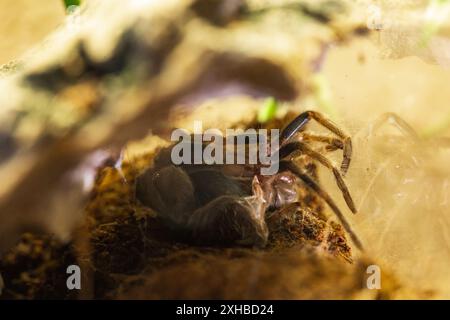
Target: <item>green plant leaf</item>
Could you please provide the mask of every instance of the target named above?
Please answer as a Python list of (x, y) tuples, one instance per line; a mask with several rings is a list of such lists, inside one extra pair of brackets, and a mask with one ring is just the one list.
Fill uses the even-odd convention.
[(81, 4), (81, 0), (63, 0), (64, 4), (66, 9), (70, 7), (71, 6), (79, 6)]
[(259, 111), (258, 114), (257, 119), (259, 123), (263, 123), (267, 122), (271, 120), (275, 117), (277, 109), (278, 109), (278, 103), (276, 99), (272, 97), (266, 99), (262, 107)]

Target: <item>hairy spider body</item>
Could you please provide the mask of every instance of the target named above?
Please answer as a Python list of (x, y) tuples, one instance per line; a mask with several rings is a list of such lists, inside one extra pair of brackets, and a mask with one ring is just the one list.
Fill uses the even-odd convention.
[[(351, 157), (351, 139), (331, 122), (318, 113), (308, 111), (301, 114), (295, 119), (281, 132), (279, 149), (269, 151), (278, 154), (279, 164), (279, 173), (265, 176), (260, 174), (261, 164), (184, 164), (174, 165), (171, 160), (171, 152), (174, 145), (162, 150), (155, 159), (153, 167), (147, 170), (137, 178), (136, 189), (136, 198), (145, 205), (155, 209), (166, 226), (174, 230), (185, 239), (200, 244), (263, 246), (267, 243), (268, 235), (266, 219), (286, 206), (299, 201), (298, 196), (298, 188), (305, 185), (318, 195), (328, 204), (339, 219), (357, 247), (361, 249), (362, 245), (339, 209), (331, 198), (308, 173), (306, 169), (299, 165), (299, 159), (307, 157), (317, 161), (332, 171), (347, 204), (352, 211), (356, 212), (352, 199), (343, 179), (343, 175), (348, 169)], [(326, 151), (343, 150), (343, 160), (340, 171), (324, 156), (307, 145), (307, 141), (315, 141), (326, 144)], [(304, 127), (312, 118), (336, 134), (338, 138), (309, 135), (303, 132)], [(192, 151), (196, 147), (193, 141), (191, 145)]]

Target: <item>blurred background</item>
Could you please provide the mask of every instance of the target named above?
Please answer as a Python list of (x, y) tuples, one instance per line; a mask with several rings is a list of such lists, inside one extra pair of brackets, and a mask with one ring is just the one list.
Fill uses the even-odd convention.
[[(450, 40), (445, 39), (447, 25), (440, 26), (432, 40), (427, 43), (427, 47), (418, 47), (424, 26), (424, 21), (416, 21), (422, 12), (425, 17), (428, 4), (436, 1), (424, 1), (410, 0), (399, 3), (392, 1), (358, 1), (366, 10), (368, 26), (378, 30), (370, 39), (354, 40), (349, 45), (331, 48), (323, 68), (328, 98), (332, 100), (333, 107), (348, 119), (365, 119), (388, 111), (398, 113), (407, 121), (424, 134), (432, 134), (430, 131), (449, 132), (446, 124), (450, 123), (449, 106), (450, 90), (439, 90), (450, 82)], [(0, 65), (16, 59), (42, 40), (64, 22), (65, 14), (62, 0), (35, 1), (31, 0), (1, 0), (2, 9), (0, 13)]]
[[(367, 25), (373, 32), (369, 38), (356, 39), (344, 45), (331, 46), (320, 74), (322, 101), (338, 123), (343, 123), (354, 138), (355, 158), (348, 176), (349, 184), (361, 212), (352, 221), (367, 247), (370, 254), (392, 270), (404, 281), (412, 286), (437, 290), (441, 297), (450, 298), (450, 197), (450, 150), (448, 141), (450, 134), (450, 28), (449, 1), (375, 1), (358, 1), (366, 15)], [(64, 21), (65, 13), (61, 0), (0, 0), (0, 65), (18, 58), (30, 48), (43, 40)], [(376, 120), (387, 112), (395, 113), (408, 123), (419, 135), (419, 142), (401, 134), (392, 122), (373, 131)], [(324, 171), (323, 178), (333, 190), (333, 183)], [(334, 198), (339, 199), (339, 193), (335, 191)]]
[(53, 31), (64, 21), (65, 15), (65, 11), (62, 0), (48, 0), (44, 1), (22, 0), (1, 0), (0, 3), (2, 7), (0, 11), (0, 64), (8, 63), (11, 60), (16, 59), (28, 49), (43, 40), (49, 33)]

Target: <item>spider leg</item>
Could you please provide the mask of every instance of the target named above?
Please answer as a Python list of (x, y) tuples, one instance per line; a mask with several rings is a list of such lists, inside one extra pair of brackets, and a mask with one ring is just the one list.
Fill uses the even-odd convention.
[[(191, 180), (187, 173), (178, 167), (171, 165), (158, 169), (150, 169), (146, 171), (141, 175), (136, 178), (136, 189), (135, 196), (142, 204), (156, 210), (161, 218), (169, 224), (175, 226), (184, 225), (195, 207), (195, 190)], [(177, 186), (175, 189), (173, 186)]]
[(353, 213), (356, 213), (357, 211), (349, 191), (345, 183), (341, 174), (337, 168), (333, 165), (331, 161), (318, 152), (312, 149), (304, 143), (297, 141), (296, 142), (292, 142), (285, 145), (280, 149), (280, 159), (284, 159), (288, 158), (291, 160), (299, 156), (299, 154), (305, 154), (316, 160), (326, 167), (332, 171), (335, 178), (337, 184), (342, 193), (345, 200), (348, 206)]
[(308, 142), (316, 142), (325, 143), (325, 150), (330, 152), (335, 151), (339, 149), (343, 150), (344, 149), (344, 145), (341, 139), (335, 138), (329, 136), (321, 135), (310, 134), (305, 132), (300, 133), (301, 141)]
[(256, 212), (249, 202), (237, 196), (224, 195), (213, 200), (204, 206), (195, 210), (188, 219), (185, 228), (190, 231), (193, 241), (203, 245), (208, 244), (238, 244), (242, 245), (264, 247), (267, 242), (268, 235), (268, 231), (264, 216), (261, 212)]
[(280, 163), (280, 167), (284, 169), (288, 170), (293, 173), (299, 178), (311, 189), (319, 195), (329, 206), (338, 218), (346, 230), (349, 234), (353, 242), (359, 250), (364, 251), (363, 246), (360, 240), (353, 230), (348, 222), (329, 194), (324, 190), (309, 176), (305, 173), (297, 166), (293, 163), (289, 161), (282, 160)]
[(330, 120), (326, 118), (318, 112), (312, 111), (307, 111), (302, 113), (291, 122), (286, 127), (281, 133), (280, 140), (280, 145), (290, 142), (288, 141), (298, 132), (312, 119), (338, 136), (342, 140), (343, 146), (343, 160), (341, 164), (341, 171), (344, 176), (348, 170), (350, 164), (352, 153), (352, 147), (351, 138), (345, 133), (335, 124)]

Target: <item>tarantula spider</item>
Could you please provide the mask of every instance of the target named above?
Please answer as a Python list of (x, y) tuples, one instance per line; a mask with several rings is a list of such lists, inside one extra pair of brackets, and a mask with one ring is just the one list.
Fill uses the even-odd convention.
[[(155, 159), (154, 166), (138, 176), (136, 184), (136, 197), (141, 203), (156, 210), (165, 225), (189, 241), (202, 244), (234, 244), (252, 246), (264, 246), (268, 238), (267, 218), (287, 205), (298, 202), (296, 187), (302, 182), (326, 202), (338, 218), (358, 248), (363, 249), (360, 241), (331, 197), (298, 163), (297, 158), (308, 156), (331, 170), (349, 208), (356, 213), (354, 204), (342, 176), (347, 172), (351, 160), (352, 148), (351, 139), (333, 123), (318, 113), (311, 110), (302, 113), (286, 126), (280, 135), (279, 149), (269, 151), (279, 153), (279, 172), (269, 176), (259, 175), (261, 164), (249, 165), (223, 164), (225, 165), (189, 164), (173, 165), (170, 155), (173, 145), (162, 150)], [(324, 143), (328, 151), (343, 149), (343, 159), (340, 170), (335, 167), (332, 162), (308, 145), (308, 140)], [(335, 134), (337, 138), (308, 134), (304, 132), (305, 125), (313, 119)]]

